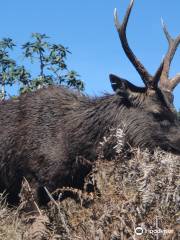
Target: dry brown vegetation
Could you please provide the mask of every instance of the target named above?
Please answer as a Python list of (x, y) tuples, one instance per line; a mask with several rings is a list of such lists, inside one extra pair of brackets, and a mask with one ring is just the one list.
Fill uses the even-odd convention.
[[(180, 158), (174, 155), (160, 151), (151, 154), (147, 151), (142, 152), (138, 149), (129, 150), (128, 154), (121, 153), (120, 149), (116, 149), (119, 153), (114, 161), (108, 161), (103, 158), (102, 154), (94, 166), (92, 172), (86, 177), (84, 190), (80, 190), (69, 188), (60, 189), (53, 193), (49, 193), (47, 189), (47, 193), (51, 199), (47, 207), (39, 208), (33, 199), (33, 195), (28, 183), (25, 179), (21, 191), (21, 202), (19, 206), (15, 208), (9, 208), (1, 194), (0, 219), (0, 239), (6, 240), (35, 239), (62, 239), (66, 240), (71, 239), (103, 240), (150, 239), (178, 239), (178, 232), (180, 235), (180, 214), (179, 210), (180, 202), (180, 186), (179, 182)], [(143, 235), (137, 235), (134, 229), (138, 227), (142, 227), (143, 231)], [(61, 201), (62, 196), (67, 193), (71, 193), (71, 197), (66, 198)], [(59, 201), (55, 201), (55, 196), (59, 198)]]

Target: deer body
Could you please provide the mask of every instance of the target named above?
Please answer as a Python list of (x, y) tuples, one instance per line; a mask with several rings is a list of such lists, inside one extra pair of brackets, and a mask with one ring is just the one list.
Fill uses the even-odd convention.
[[(157, 147), (180, 154), (180, 125), (174, 112), (172, 92), (175, 87), (180, 81), (179, 75), (169, 81), (168, 76), (168, 72), (172, 58), (180, 41), (180, 36), (173, 40), (169, 35), (165, 26), (163, 28), (169, 43), (169, 47), (168, 52), (154, 76), (151, 76), (135, 56), (129, 46), (126, 37), (126, 27), (131, 10), (133, 5), (133, 1), (131, 1), (122, 24), (118, 23), (116, 10), (115, 13), (115, 22), (124, 51), (139, 73), (146, 87), (138, 87), (126, 80), (111, 74), (110, 79), (115, 94), (102, 96), (97, 98), (92, 98), (74, 92), (62, 87), (50, 87), (38, 90), (37, 92), (25, 94), (14, 100), (8, 100), (0, 103), (0, 192), (6, 189), (9, 194), (9, 199), (14, 202), (17, 198), (23, 177), (26, 177), (35, 190), (37, 197), (43, 194), (42, 188), (46, 186), (49, 191), (53, 191), (58, 187), (67, 186), (82, 187), (84, 178), (91, 168), (91, 165), (78, 159), (86, 159), (92, 162), (96, 160), (98, 145), (104, 136), (108, 136), (110, 129), (115, 128), (122, 127), (125, 135), (125, 142), (137, 147), (153, 149)], [(109, 146), (107, 155), (113, 158), (114, 154), (114, 146)]]

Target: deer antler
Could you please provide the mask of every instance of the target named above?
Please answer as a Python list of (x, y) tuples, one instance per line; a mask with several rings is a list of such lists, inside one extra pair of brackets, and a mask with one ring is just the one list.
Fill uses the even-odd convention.
[(165, 24), (164, 23), (162, 19), (162, 24), (163, 30), (168, 41), (169, 45), (169, 47), (166, 55), (164, 59), (164, 63), (162, 73), (160, 77), (160, 88), (164, 89), (166, 91), (172, 92), (176, 86), (180, 83), (180, 73), (178, 74), (174, 77), (170, 79), (169, 78), (169, 71), (171, 63), (177, 49), (179, 44), (180, 44), (180, 35), (173, 39), (170, 35)]
[(129, 18), (134, 2), (134, 0), (131, 0), (131, 1), (128, 7), (122, 23), (120, 25), (117, 14), (117, 10), (115, 9), (114, 13), (115, 25), (117, 29), (122, 46), (126, 54), (126, 55), (134, 66), (138, 72), (143, 81), (147, 88), (154, 89), (156, 89), (160, 78), (163, 67), (164, 62), (162, 63), (161, 64), (154, 76), (151, 76), (143, 65), (137, 58), (130, 48), (127, 40), (126, 31), (127, 25)]

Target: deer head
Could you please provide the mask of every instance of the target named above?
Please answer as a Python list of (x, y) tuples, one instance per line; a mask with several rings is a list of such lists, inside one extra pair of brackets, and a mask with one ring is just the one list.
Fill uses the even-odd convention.
[(110, 79), (113, 89), (121, 98), (125, 98), (128, 103), (128, 108), (131, 108), (131, 112), (135, 110), (134, 114), (140, 114), (140, 116), (142, 112), (144, 117), (146, 113), (149, 122), (150, 121), (158, 123), (158, 127), (162, 133), (166, 132), (167, 139), (173, 138), (172, 136), (178, 133), (174, 130), (179, 128), (179, 136), (174, 139), (175, 144), (175, 148), (180, 152), (180, 129), (179, 124), (177, 121), (177, 117), (173, 103), (173, 91), (180, 81), (180, 74), (178, 74), (170, 80), (169, 75), (169, 70), (172, 60), (180, 42), (180, 35), (173, 39), (170, 35), (164, 23), (162, 21), (163, 30), (168, 41), (169, 47), (167, 52), (162, 62), (153, 76), (149, 73), (143, 65), (138, 59), (133, 52), (130, 47), (127, 39), (126, 32), (127, 25), (129, 18), (134, 2), (134, 0), (131, 0), (124, 17), (122, 23), (119, 22), (116, 8), (114, 12), (115, 25), (124, 51), (126, 55), (136, 69), (145, 85), (145, 87), (138, 87), (126, 80), (111, 74)]

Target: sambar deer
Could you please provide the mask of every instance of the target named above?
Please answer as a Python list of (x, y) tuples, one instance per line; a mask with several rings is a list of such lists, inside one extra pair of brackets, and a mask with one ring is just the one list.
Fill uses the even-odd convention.
[[(9, 194), (9, 200), (16, 201), (20, 190), (23, 177), (27, 179), (35, 190), (37, 197), (42, 196), (44, 185), (50, 192), (59, 187), (65, 186), (82, 187), (84, 178), (91, 168), (89, 162), (95, 161), (97, 157), (97, 149), (104, 136), (108, 136), (111, 129), (123, 128), (125, 141), (131, 145), (136, 147), (154, 149), (157, 147), (180, 154), (180, 124), (177, 119), (173, 104), (173, 90), (180, 81), (180, 74), (170, 80), (168, 74), (171, 62), (180, 41), (180, 34), (176, 39), (172, 39), (169, 34), (164, 24), (163, 26), (164, 32), (169, 44), (169, 49), (156, 73), (152, 77), (136, 57), (129, 46), (126, 35), (126, 29), (131, 10), (134, 1), (131, 1), (121, 25), (118, 21), (116, 9), (115, 12), (115, 24), (117, 28), (122, 46), (127, 56), (137, 70), (146, 87), (137, 87), (128, 81), (110, 74), (110, 80), (115, 94), (109, 94), (99, 97), (88, 97), (70, 90), (64, 87), (46, 87), (35, 92), (23, 94), (17, 99), (12, 99), (0, 102), (0, 190), (2, 191), (6, 189)], [(108, 156), (113, 157), (114, 149), (112, 145), (107, 148)], [(88, 161), (81, 161), (77, 159), (87, 159)]]

